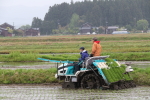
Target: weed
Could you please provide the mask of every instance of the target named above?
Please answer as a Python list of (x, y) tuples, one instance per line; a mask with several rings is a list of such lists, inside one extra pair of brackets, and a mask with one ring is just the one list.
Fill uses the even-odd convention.
[(131, 74), (131, 75), (136, 83), (139, 85), (149, 85), (150, 87), (150, 68), (143, 69), (141, 68), (134, 68), (134, 70)]
[(0, 84), (10, 84), (25, 83), (23, 84), (27, 83), (29, 84), (38, 83), (51, 83), (58, 82), (58, 81), (55, 77), (54, 79), (54, 75), (56, 72), (56, 68), (52, 68), (50, 69), (35, 69), (37, 70), (33, 69), (19, 69), (15, 70), (1, 69), (0, 72)]

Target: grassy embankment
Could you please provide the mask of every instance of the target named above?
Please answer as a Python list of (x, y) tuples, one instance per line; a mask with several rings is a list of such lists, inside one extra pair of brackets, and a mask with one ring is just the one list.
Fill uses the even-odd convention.
[(133, 79), (137, 85), (145, 85), (150, 86), (150, 68), (142, 69), (144, 68), (134, 68), (134, 70), (131, 74), (131, 75), (133, 78)]
[(4, 69), (0, 69), (0, 84), (31, 84), (35, 83), (33, 84), (39, 83), (37, 84), (42, 83), (54, 83), (58, 82), (58, 80), (54, 78), (54, 76), (56, 72), (56, 68), (52, 68), (50, 69), (20, 69), (12, 70)]
[[(57, 72), (55, 67), (50, 69), (20, 69), (12, 70), (4, 69), (0, 69), (0, 84), (32, 84), (49, 83), (57, 83), (58, 81), (58, 80), (54, 78), (55, 73)], [(146, 85), (150, 86), (150, 68), (143, 69), (141, 68), (134, 68), (135, 71), (130, 74), (133, 79), (137, 85)]]

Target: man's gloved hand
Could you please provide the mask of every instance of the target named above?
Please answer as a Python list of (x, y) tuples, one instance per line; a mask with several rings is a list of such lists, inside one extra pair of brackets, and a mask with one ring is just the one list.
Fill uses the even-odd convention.
[(93, 57), (93, 54), (90, 54), (89, 57)]

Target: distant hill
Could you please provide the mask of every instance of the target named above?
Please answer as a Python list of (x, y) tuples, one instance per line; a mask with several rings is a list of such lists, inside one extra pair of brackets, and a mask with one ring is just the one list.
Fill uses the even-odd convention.
[(109, 26), (114, 25), (122, 26), (131, 25), (132, 27), (136, 26), (136, 22), (141, 19), (145, 19), (149, 21), (150, 23), (150, 0), (95, 0), (91, 1), (87, 0), (82, 1), (84, 2), (75, 2), (75, 4), (72, 0), (71, 4), (65, 3), (60, 4), (56, 4), (53, 6), (49, 7), (49, 11), (45, 14), (45, 17), (43, 21), (35, 17), (32, 23), (32, 27), (40, 27), (40, 28), (43, 33), (43, 34), (47, 32), (47, 33), (51, 33), (53, 29), (57, 29), (58, 27), (58, 25), (61, 25), (63, 27), (69, 24), (72, 14), (76, 13), (77, 14), (80, 16), (79, 28), (82, 23), (88, 22), (92, 24), (92, 25), (97, 27), (101, 26), (105, 26), (107, 21)]

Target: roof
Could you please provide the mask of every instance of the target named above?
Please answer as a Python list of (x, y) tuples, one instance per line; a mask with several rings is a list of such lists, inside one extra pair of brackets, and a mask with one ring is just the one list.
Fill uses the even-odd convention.
[(91, 29), (91, 27), (81, 27), (83, 28), (79, 28), (82, 29)]
[(39, 28), (31, 28), (34, 30), (39, 30)]
[(84, 23), (81, 27), (91, 27), (92, 25), (88, 23)]
[(108, 29), (118, 29), (120, 27), (114, 26), (108, 26)]
[(15, 27), (11, 25), (5, 22), (6, 23), (1, 24), (0, 26), (7, 25), (13, 27)]

